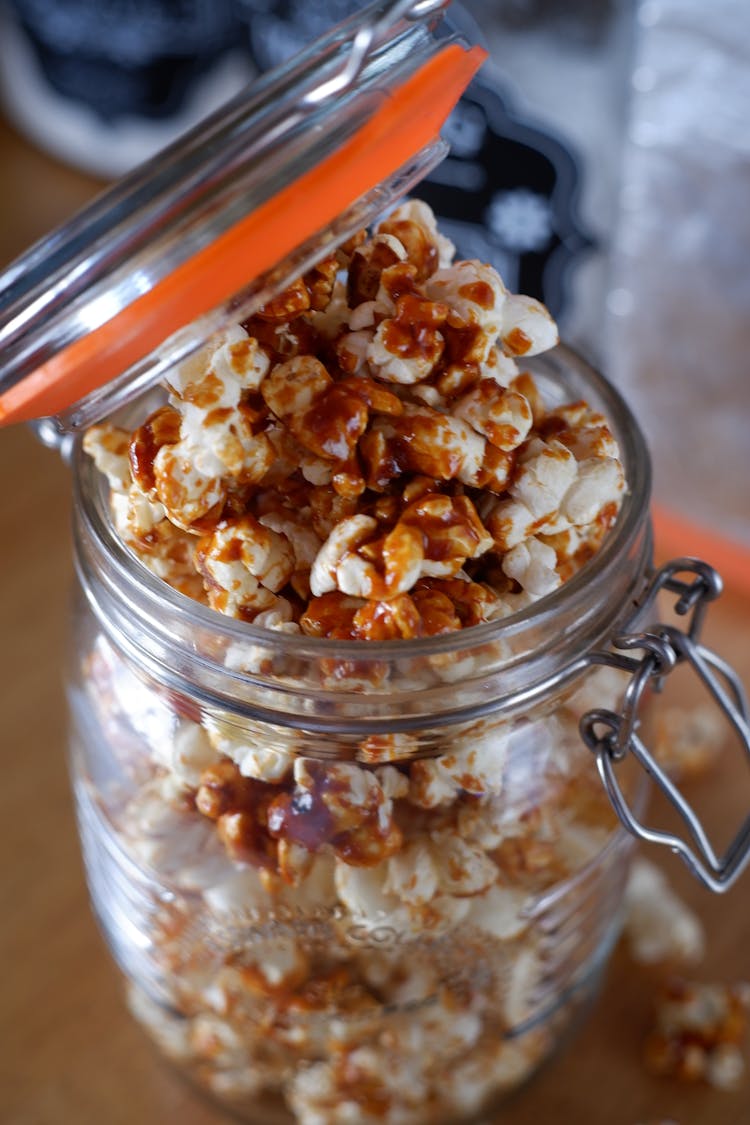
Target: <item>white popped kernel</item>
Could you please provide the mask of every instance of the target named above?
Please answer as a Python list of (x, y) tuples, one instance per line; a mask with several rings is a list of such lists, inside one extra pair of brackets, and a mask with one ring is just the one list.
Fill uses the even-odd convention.
[(529, 1043), (525, 1035), (520, 1041), (502, 1038), (483, 1045), (479, 1051), (469, 1053), (466, 1058), (456, 1060), (436, 1076), (436, 1087), (441, 1106), (450, 1107), (463, 1117), (473, 1117), (487, 1100), (499, 1091), (511, 1089), (521, 1084), (538, 1062), (542, 1053), (540, 1045)]
[[(429, 910), (425, 912), (424, 903), (408, 898), (408, 889), (401, 880), (398, 866), (393, 877), (397, 886), (404, 888), (405, 899), (386, 889), (390, 873), (390, 860), (371, 867), (354, 867), (337, 859), (335, 874), (336, 891), (339, 899), (351, 916), (352, 929), (345, 931), (345, 935), (357, 942), (361, 931), (377, 930), (381, 927), (388, 927), (397, 935), (417, 935), (426, 931), (432, 934), (446, 933), (456, 926), (468, 915), (472, 898), (447, 894), (438, 890), (429, 900)], [(429, 866), (422, 870), (421, 893), (428, 894), (432, 888)], [(411, 866), (404, 874), (407, 883), (415, 873)]]
[[(337, 339), (335, 347), (337, 357), (343, 369), (349, 374), (355, 374), (368, 373), (368, 361), (373, 338), (373, 332), (368, 330), (360, 310), (364, 309), (367, 305), (362, 305), (355, 311), (359, 314), (356, 318), (358, 329), (344, 334)], [(352, 313), (352, 320), (356, 319)]]
[(452, 408), (453, 414), (467, 422), (477, 431), (481, 433), (495, 446), (504, 451), (513, 451), (525, 440), (531, 428), (533, 420), (531, 409), (525, 397), (516, 391), (502, 389), (492, 380), (482, 379), (469, 391), (456, 400)]
[(586, 525), (592, 523), (606, 505), (619, 501), (624, 490), (624, 478), (621, 464), (618, 460), (611, 458), (591, 458), (578, 463), (576, 478), (564, 496), (561, 506), (561, 511), (574, 526)]
[(408, 777), (394, 766), (386, 765), (375, 768), (375, 775), (386, 797), (391, 800), (402, 798), (407, 796), (409, 789)]
[(558, 343), (559, 337), (556, 324), (544, 305), (535, 299), (527, 296), (511, 294), (507, 297), (502, 310), (502, 324), (500, 332), (501, 345), (506, 354), (513, 356), (517, 355), (532, 356), (551, 349)]
[(220, 523), (211, 534), (201, 541), (198, 564), (202, 572), (211, 584), (226, 592), (238, 606), (256, 606), (260, 609), (269, 609), (273, 603), (266, 596), (259, 605), (259, 586), (263, 587), (266, 593), (276, 593), (286, 584), (294, 571), (295, 561), (293, 549), (286, 536), (265, 527), (250, 514)]
[(297, 986), (306, 979), (309, 973), (309, 960), (299, 942), (289, 935), (281, 933), (271, 938), (262, 938), (249, 941), (242, 962), (243, 977), (245, 984), (249, 981), (252, 991), (254, 985), (270, 993), (287, 991)]
[(181, 719), (170, 743), (164, 764), (169, 767), (177, 778), (186, 785), (195, 787), (199, 785), (202, 772), (219, 759), (206, 733), (200, 725), (186, 719)]
[(540, 439), (534, 439), (529, 443), (520, 460), (519, 469), (509, 489), (511, 496), (525, 506), (536, 520), (542, 520), (555, 514), (568, 490), (576, 479), (577, 465), (574, 457), (566, 447), (556, 440), (545, 442)]
[(133, 483), (128, 492), (128, 503), (125, 524), (127, 531), (127, 537), (132, 536), (136, 538), (148, 536), (166, 517), (166, 510), (163, 504), (146, 496), (137, 485)]
[[(413, 757), (419, 752), (419, 741), (416, 736), (405, 732), (391, 732), (370, 735), (359, 744), (356, 755), (357, 760), (369, 764), (376, 765), (401, 759), (408, 759)], [(408, 789), (408, 781), (405, 775), (393, 768), (378, 770), (378, 777), (382, 771), (386, 776), (391, 777), (395, 775), (405, 781)]]
[(125, 848), (140, 862), (145, 864), (175, 887), (187, 891), (208, 887), (225, 877), (228, 865), (226, 853), (209, 821), (194, 816), (185, 803), (183, 783), (172, 774), (147, 782), (128, 803), (123, 811), (121, 826)]
[(503, 787), (504, 767), (508, 756), (508, 731), (491, 730), (483, 734), (468, 732), (457, 743), (455, 749), (437, 758), (419, 760), (411, 764), (409, 800), (420, 807), (429, 809), (453, 801), (460, 791), (479, 796), (500, 794)]
[(480, 372), (482, 379), (490, 379), (503, 388), (507, 388), (519, 374), (519, 367), (512, 358), (504, 354), (496, 345), (491, 349), (487, 358), (480, 365)]
[(279, 419), (284, 420), (295, 414), (302, 414), (311, 407), (317, 397), (332, 385), (332, 380), (321, 361), (309, 355), (301, 355), (276, 365), (261, 385), (261, 392), (267, 405)]
[(471, 907), (469, 915), (470, 924), (502, 940), (508, 940), (517, 937), (527, 929), (529, 921), (525, 914), (532, 899), (527, 892), (514, 887), (498, 885), (492, 885), (482, 894), (470, 899)]
[(342, 278), (337, 278), (329, 301), (325, 309), (318, 311), (311, 311), (308, 315), (317, 333), (325, 339), (330, 341), (337, 338), (341, 329), (347, 322), (349, 315), (349, 310), (346, 297), (346, 285)]
[(625, 893), (626, 914), (624, 931), (635, 960), (644, 964), (675, 961), (690, 964), (697, 963), (704, 954), (705, 938), (700, 920), (675, 893), (665, 875), (653, 864), (646, 860), (636, 859), (633, 864)]
[[(369, 329), (374, 329), (377, 322), (379, 309), (376, 300), (362, 302), (351, 311), (347, 323), (351, 331), (350, 335), (360, 337), (366, 351), (366, 347), (372, 339), (373, 332), (363, 331)], [(347, 333), (341, 337), (342, 343), (347, 340)], [(356, 346), (356, 351), (359, 351), (359, 342)]]
[(363, 542), (372, 537), (377, 528), (377, 521), (372, 517), (361, 514), (346, 518), (336, 525), (319, 551), (312, 566), (310, 577), (310, 586), (313, 596), (319, 596), (338, 588), (338, 571), (343, 560)]
[(130, 433), (109, 423), (100, 423), (89, 428), (84, 435), (83, 449), (93, 459), (97, 469), (105, 475), (112, 490), (117, 493), (126, 492), (132, 483), (129, 455)]
[(731, 1043), (719, 1043), (710, 1053), (706, 1061), (706, 1076), (710, 1085), (717, 1089), (731, 1091), (741, 1089), (746, 1071), (746, 1065), (743, 1052), (738, 1045)]
[(438, 881), (440, 890), (445, 893), (462, 897), (480, 895), (496, 882), (498, 875), (498, 868), (480, 846), (464, 839), (453, 831), (447, 830), (435, 834), (433, 838), (433, 847), (438, 860)]
[(538, 1006), (540, 993), (544, 986), (545, 967), (542, 958), (533, 944), (529, 943), (517, 952), (510, 966), (509, 976), (505, 982), (504, 997), (504, 1012), (509, 1028), (518, 1027), (528, 1020)]
[(387, 875), (382, 887), (386, 893), (391, 892), (400, 899), (415, 905), (423, 905), (430, 902), (438, 891), (440, 884), (439, 860), (428, 840), (418, 838), (407, 843), (398, 854), (387, 860)]
[(486, 525), (493, 535), (497, 547), (506, 551), (522, 543), (530, 534), (535, 522), (532, 514), (526, 506), (519, 501), (510, 499), (502, 499), (497, 502), (489, 512), (486, 519)]
[(258, 732), (246, 733), (242, 729), (226, 721), (208, 716), (204, 720), (204, 726), (208, 737), (215, 750), (235, 762), (243, 776), (254, 778), (269, 783), (277, 783), (283, 780), (290, 774), (294, 760), (293, 754), (286, 749), (260, 744)]
[(320, 538), (310, 524), (310, 520), (302, 513), (298, 514), (287, 510), (266, 513), (258, 518), (260, 524), (285, 537), (290, 544), (294, 553), (296, 568), (307, 569), (311, 568), (322, 545)]
[(172, 522), (186, 530), (213, 510), (222, 506), (226, 498), (226, 488), (223, 480), (224, 466), (211, 449), (181, 441), (174, 444), (162, 446), (154, 459), (153, 468), (157, 496), (164, 506)]
[(556, 569), (557, 557), (553, 548), (532, 537), (512, 548), (503, 555), (501, 565), (504, 573), (519, 584), (525, 591), (535, 597), (541, 597), (552, 592), (560, 586), (562, 580)]

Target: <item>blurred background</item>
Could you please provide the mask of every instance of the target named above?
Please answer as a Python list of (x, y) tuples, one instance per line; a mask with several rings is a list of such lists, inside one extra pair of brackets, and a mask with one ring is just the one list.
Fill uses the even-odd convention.
[[(739, 0), (467, 0), (451, 7), (450, 24), (487, 47), (491, 58), (446, 125), (452, 153), (420, 189), (463, 256), (484, 258), (496, 265), (509, 287), (543, 298), (559, 321), (564, 335), (610, 374), (634, 406), (649, 438), (656, 469), (657, 527), (666, 552), (708, 553), (750, 588), (750, 379), (746, 373), (750, 320), (750, 4)], [(240, 89), (255, 74), (282, 61), (335, 22), (362, 6), (353, 0), (86, 0), (0, 0), (0, 94), (6, 119), (28, 140), (99, 182), (121, 175)], [(8, 226), (6, 258), (22, 249)]]
[[(730, 588), (708, 617), (706, 640), (750, 681), (750, 382), (745, 371), (750, 325), (750, 4), (740, 0), (468, 0), (452, 7), (452, 23), (485, 43), (492, 56), (446, 126), (453, 153), (421, 189), (464, 254), (495, 262), (509, 285), (543, 298), (559, 319), (564, 334), (616, 379), (648, 433), (656, 468), (659, 554), (702, 554), (723, 569)], [(125, 1013), (115, 974), (89, 914), (63, 754), (65, 712), (60, 681), (66, 643), (71, 559), (68, 537), (69, 481), (58, 457), (41, 447), (23, 426), (0, 432), (3, 532), (0, 560), (0, 600), (4, 773), (0, 804), (5, 843), (0, 861), (4, 916), (0, 926), (0, 960), (10, 967), (1, 997), (0, 1119), (16, 1125), (117, 1125), (178, 1120), (197, 1125), (218, 1125), (219, 1118), (163, 1069)], [(0, 0), (0, 265), (7, 262), (89, 200), (104, 184), (156, 150), (266, 69), (359, 6), (348, 0)], [(673, 1118), (685, 1125), (747, 1125), (747, 1087), (733, 1095), (646, 1078), (638, 1050), (651, 1016), (652, 981), (618, 953), (605, 993), (585, 1033), (506, 1113), (513, 1125), (552, 1120), (593, 1125)], [(658, 860), (710, 930), (704, 979), (747, 978), (748, 900), (741, 890), (719, 901), (700, 888), (672, 856)], [(712, 824), (741, 824), (747, 809), (745, 755), (725, 753), (713, 775), (694, 781), (692, 795)]]

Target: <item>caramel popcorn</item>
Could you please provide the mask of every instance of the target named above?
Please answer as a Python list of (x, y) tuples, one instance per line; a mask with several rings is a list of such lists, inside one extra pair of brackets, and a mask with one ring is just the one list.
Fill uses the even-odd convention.
[(645, 1043), (645, 1058), (647, 1066), (653, 1073), (690, 1082), (703, 1081), (719, 1089), (733, 1090), (739, 1088), (744, 1080), (746, 1067), (744, 1044), (750, 1007), (750, 987), (746, 984), (724, 985), (672, 980), (659, 989), (655, 1004), (655, 1026)]
[[(304, 708), (269, 721), (206, 694), (189, 711), (171, 688), (151, 691), (114, 651), (96, 651), (95, 706), (102, 708), (123, 776), (92, 785), (94, 803), (114, 830), (125, 861), (152, 882), (124, 907), (148, 969), (132, 990), (131, 1007), (164, 1049), (207, 1089), (241, 1110), (267, 1096), (303, 1125), (356, 1121), (416, 1125), (477, 1112), (491, 1097), (520, 1083), (544, 1056), (577, 1002), (575, 989), (557, 988), (558, 976), (584, 979), (571, 945), (591, 916), (586, 900), (614, 824), (604, 795), (589, 784), (590, 757), (577, 732), (588, 691), (598, 706), (613, 704), (620, 686), (599, 670), (551, 710), (453, 721), (445, 728), (394, 729), (366, 722), (346, 733), (325, 733), (330, 689), (366, 695), (389, 687), (383, 664), (364, 642), (354, 656), (324, 655), (315, 673), (307, 731)], [(168, 375), (165, 400), (131, 431), (106, 422), (88, 432), (84, 447), (108, 481), (113, 521), (125, 545), (164, 582), (242, 624), (216, 644), (222, 667), (293, 688), (305, 640), (404, 642), (442, 636), (504, 618), (554, 591), (592, 557), (615, 519), (625, 484), (608, 422), (583, 402), (551, 406), (522, 360), (555, 345), (558, 331), (543, 305), (508, 292), (494, 268), (477, 261), (456, 262), (427, 205), (413, 200), (398, 207), (368, 236), (362, 232)], [(464, 677), (481, 678), (484, 650), (461, 659), (439, 643), (417, 669), (405, 668), (399, 687), (427, 680), (450, 693)], [(291, 645), (267, 644), (259, 630), (291, 638)]]
[[(594, 554), (616, 515), (625, 486), (616, 444), (605, 419), (583, 401), (549, 408), (520, 359), (554, 347), (558, 332), (544, 307), (531, 298), (509, 294), (495, 269), (478, 261), (452, 261), (453, 247), (440, 233), (428, 206), (415, 200), (397, 207), (373, 232), (323, 260), (244, 322), (229, 329), (167, 376), (168, 400), (131, 433), (106, 423), (90, 429), (83, 445), (109, 480), (118, 529), (129, 548), (170, 584), (229, 616), (261, 624), (271, 616), (318, 636), (381, 639), (426, 635), (511, 614), (556, 589)], [(492, 593), (466, 613), (460, 587), (438, 590), (425, 580), (466, 579)], [(326, 602), (327, 626), (319, 624), (320, 599), (336, 592), (357, 601)], [(350, 624), (361, 609), (360, 621), (394, 620), (388, 628)]]

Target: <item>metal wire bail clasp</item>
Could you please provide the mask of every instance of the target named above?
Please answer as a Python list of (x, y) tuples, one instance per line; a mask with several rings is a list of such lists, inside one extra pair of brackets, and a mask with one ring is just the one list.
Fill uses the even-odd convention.
[[(695, 811), (643, 743), (638, 733), (639, 706), (647, 687), (659, 691), (662, 681), (679, 664), (686, 663), (695, 671), (733, 727), (750, 760), (750, 724), (747, 701), (741, 684), (732, 668), (700, 643), (700, 633), (708, 604), (722, 592), (721, 577), (709, 565), (694, 559), (677, 559), (656, 571), (638, 607), (638, 616), (653, 605), (659, 591), (666, 590), (678, 595), (674, 612), (689, 619), (684, 630), (660, 623), (641, 633), (627, 633), (613, 638), (614, 651), (595, 652), (590, 658), (593, 664), (606, 664), (631, 673), (619, 713), (605, 709), (590, 710), (580, 721), (581, 736), (595, 755), (599, 774), (622, 825), (638, 838), (670, 848), (683, 859), (696, 877), (710, 889), (721, 894), (733, 884), (750, 860), (750, 814), (723, 856), (718, 858)], [(630, 809), (616, 775), (616, 766), (630, 752), (682, 816), (692, 843), (668, 832), (656, 830), (642, 823)], [(624, 656), (625, 651), (641, 651), (642, 656)], [(691, 582), (684, 575), (693, 575)]]

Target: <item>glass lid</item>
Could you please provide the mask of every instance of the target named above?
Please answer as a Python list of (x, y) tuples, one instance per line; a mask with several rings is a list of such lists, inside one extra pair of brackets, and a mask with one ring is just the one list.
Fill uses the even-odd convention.
[(67, 223), (35, 245), (0, 276), (0, 424), (55, 415), (59, 430), (68, 431), (91, 423), (140, 393), (231, 319), (237, 320), (406, 192), (445, 155), (440, 128), (486, 54), (457, 38), (435, 35), (448, 0), (380, 0), (341, 23), (287, 63), (258, 80), (174, 144), (124, 178)]

